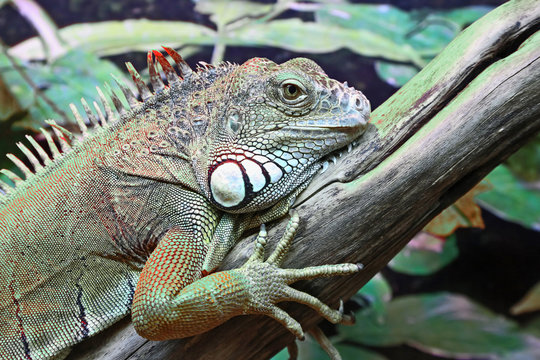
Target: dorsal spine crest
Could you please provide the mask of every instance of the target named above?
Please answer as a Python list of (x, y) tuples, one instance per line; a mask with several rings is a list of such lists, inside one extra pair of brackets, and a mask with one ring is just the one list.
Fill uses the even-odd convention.
[[(126, 63), (127, 70), (131, 75), (134, 84), (140, 94), (140, 98), (121, 80), (112, 76), (126, 99), (128, 107), (124, 103), (108, 83), (104, 84), (107, 94), (102, 91), (100, 87), (95, 87), (101, 104), (93, 100), (93, 110), (84, 98), (80, 99), (84, 113), (80, 112), (75, 104), (69, 105), (82, 136), (79, 140), (72, 132), (52, 120), (45, 121), (52, 129), (53, 135), (43, 127), (39, 129), (47, 143), (51, 156), (45, 150), (34, 138), (28, 135), (26, 137), (35, 152), (22, 143), (17, 143), (18, 147), (28, 160), (31, 168), (13, 154), (7, 154), (8, 158), (19, 168), (27, 179), (42, 169), (59, 161), (63, 154), (68, 152), (91, 135), (96, 128), (107, 128), (121, 119), (128, 122), (135, 111), (139, 111), (141, 105), (149, 106), (158, 102), (157, 96), (170, 87), (178, 89), (184, 79), (190, 79), (189, 86), (194, 86), (201, 81), (211, 82), (234, 65), (230, 63), (222, 63), (218, 67), (201, 61), (197, 67), (197, 72), (193, 71), (181, 56), (174, 49), (167, 47), (162, 47), (176, 64), (180, 75), (176, 71), (162, 53), (158, 51), (149, 51), (147, 56), (150, 79), (153, 91), (150, 90), (132, 64)], [(5, 169), (0, 171), (16, 186), (24, 181), (21, 177), (9, 170)], [(6, 194), (12, 192), (13, 187), (0, 179), (0, 187)], [(165, 84), (156, 65), (156, 61), (159, 62), (169, 86)], [(110, 107), (110, 101), (114, 105), (116, 112)], [(209, 74), (200, 77), (202, 73)]]
[(41, 163), (39, 162), (37, 158), (23, 143), (19, 142), (16, 145), (23, 153), (28, 159), (36, 171), (40, 170), (42, 167)]
[(95, 127), (99, 127), (100, 125), (97, 118), (96, 117), (90, 108), (90, 107), (85, 99), (86, 98), (81, 98), (81, 104), (83, 105), (83, 109), (84, 109), (87, 116), (94, 128)]
[[(51, 163), (51, 160), (49, 156), (41, 146), (36, 142), (34, 138), (29, 135), (25, 135), (26, 138), (37, 152), (43, 162), (46, 166)], [(46, 130), (42, 129), (41, 129), (43, 133)], [(51, 153), (52, 151), (54, 155), (54, 153), (51, 148)]]
[(77, 106), (76, 108), (75, 104), (72, 103), (71, 102), (70, 107), (74, 116), (83, 136), (87, 136), (88, 129), (82, 117), (78, 111)]

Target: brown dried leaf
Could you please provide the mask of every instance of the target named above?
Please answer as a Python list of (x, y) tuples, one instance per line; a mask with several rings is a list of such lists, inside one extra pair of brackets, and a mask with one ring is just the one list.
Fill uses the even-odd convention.
[(481, 214), (481, 210), (473, 198), (478, 194), (490, 190), (492, 186), (486, 182), (482, 181), (473, 188), (466, 194), (442, 212), (425, 226), (423, 230), (432, 234), (444, 237), (446, 237), (454, 232), (458, 227), (471, 227), (484, 228), (484, 223)]

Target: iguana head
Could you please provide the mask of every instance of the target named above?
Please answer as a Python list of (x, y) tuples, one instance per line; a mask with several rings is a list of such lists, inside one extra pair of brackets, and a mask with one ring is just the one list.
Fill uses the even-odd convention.
[(234, 69), (207, 89), (213, 98), (221, 101), (214, 101), (212, 113), (205, 139), (205, 146), (199, 146), (193, 160), (199, 183), (210, 200), (217, 206), (225, 211), (241, 213), (259, 210), (268, 207), (301, 185), (309, 181), (322, 166), (325, 156), (353, 142), (365, 129), (370, 113), (370, 104), (361, 92), (328, 77), (320, 67), (312, 61), (304, 58), (297, 58), (278, 65), (266, 59), (255, 58)]

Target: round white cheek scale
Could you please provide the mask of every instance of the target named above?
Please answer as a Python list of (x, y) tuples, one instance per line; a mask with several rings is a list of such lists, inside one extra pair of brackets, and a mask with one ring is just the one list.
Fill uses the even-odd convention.
[(210, 185), (210, 189), (216, 202), (225, 207), (232, 207), (241, 203), (244, 199), (246, 195), (244, 179), (243, 180), (242, 171), (237, 163), (231, 162), (225, 162), (217, 167), (211, 174)]

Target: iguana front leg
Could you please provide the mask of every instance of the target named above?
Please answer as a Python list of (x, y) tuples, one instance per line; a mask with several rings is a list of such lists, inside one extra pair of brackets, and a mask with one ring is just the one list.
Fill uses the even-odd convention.
[[(273, 254), (263, 262), (263, 251), (266, 240), (266, 232), (263, 225), (259, 234), (253, 255), (241, 268), (215, 273), (203, 278), (198, 279), (203, 258), (204, 248), (191, 245), (186, 235), (177, 229), (169, 232), (152, 254), (141, 275), (133, 303), (133, 320), (137, 332), (143, 336), (152, 340), (161, 340), (186, 337), (205, 332), (219, 325), (234, 316), (246, 314), (265, 314), (279, 321), (299, 338), (304, 338), (301, 325), (275, 304), (284, 301), (296, 301), (310, 306), (331, 322), (338, 323), (345, 318), (340, 311), (332, 309), (313, 296), (290, 287), (289, 284), (299, 280), (328, 276), (353, 274), (359, 270), (359, 266), (352, 264), (324, 265), (299, 269), (283, 269), (279, 268), (298, 226), (298, 215), (294, 213), (284, 234)], [(181, 243), (188, 244), (188, 250), (182, 249)], [(189, 252), (194, 253), (194, 257), (186, 256)], [(176, 271), (180, 271), (181, 276), (175, 276)]]
[[(160, 340), (184, 337), (193, 332), (197, 325), (197, 321), (182, 321), (182, 316), (189, 318), (190, 309), (184, 306), (182, 311), (182, 295), (189, 291), (189, 285), (195, 282), (201, 278), (201, 269), (207, 251), (207, 247), (202, 240), (196, 241), (196, 235), (182, 228), (176, 227), (168, 231), (151, 254), (141, 272), (134, 295), (132, 306), (132, 320), (136, 330), (141, 336), (153, 340)], [(198, 318), (205, 317), (204, 307), (195, 310), (199, 310)], [(197, 296), (196, 292), (191, 295)]]
[(283, 198), (270, 208), (254, 214), (224, 214), (216, 230), (216, 237), (209, 246), (209, 250), (203, 265), (203, 274), (208, 274), (217, 268), (228, 253), (234, 247), (240, 236), (246, 230), (258, 227), (263, 224), (276, 220), (286, 215), (294, 202), (298, 194), (306, 188), (309, 182), (306, 182), (290, 194)]

